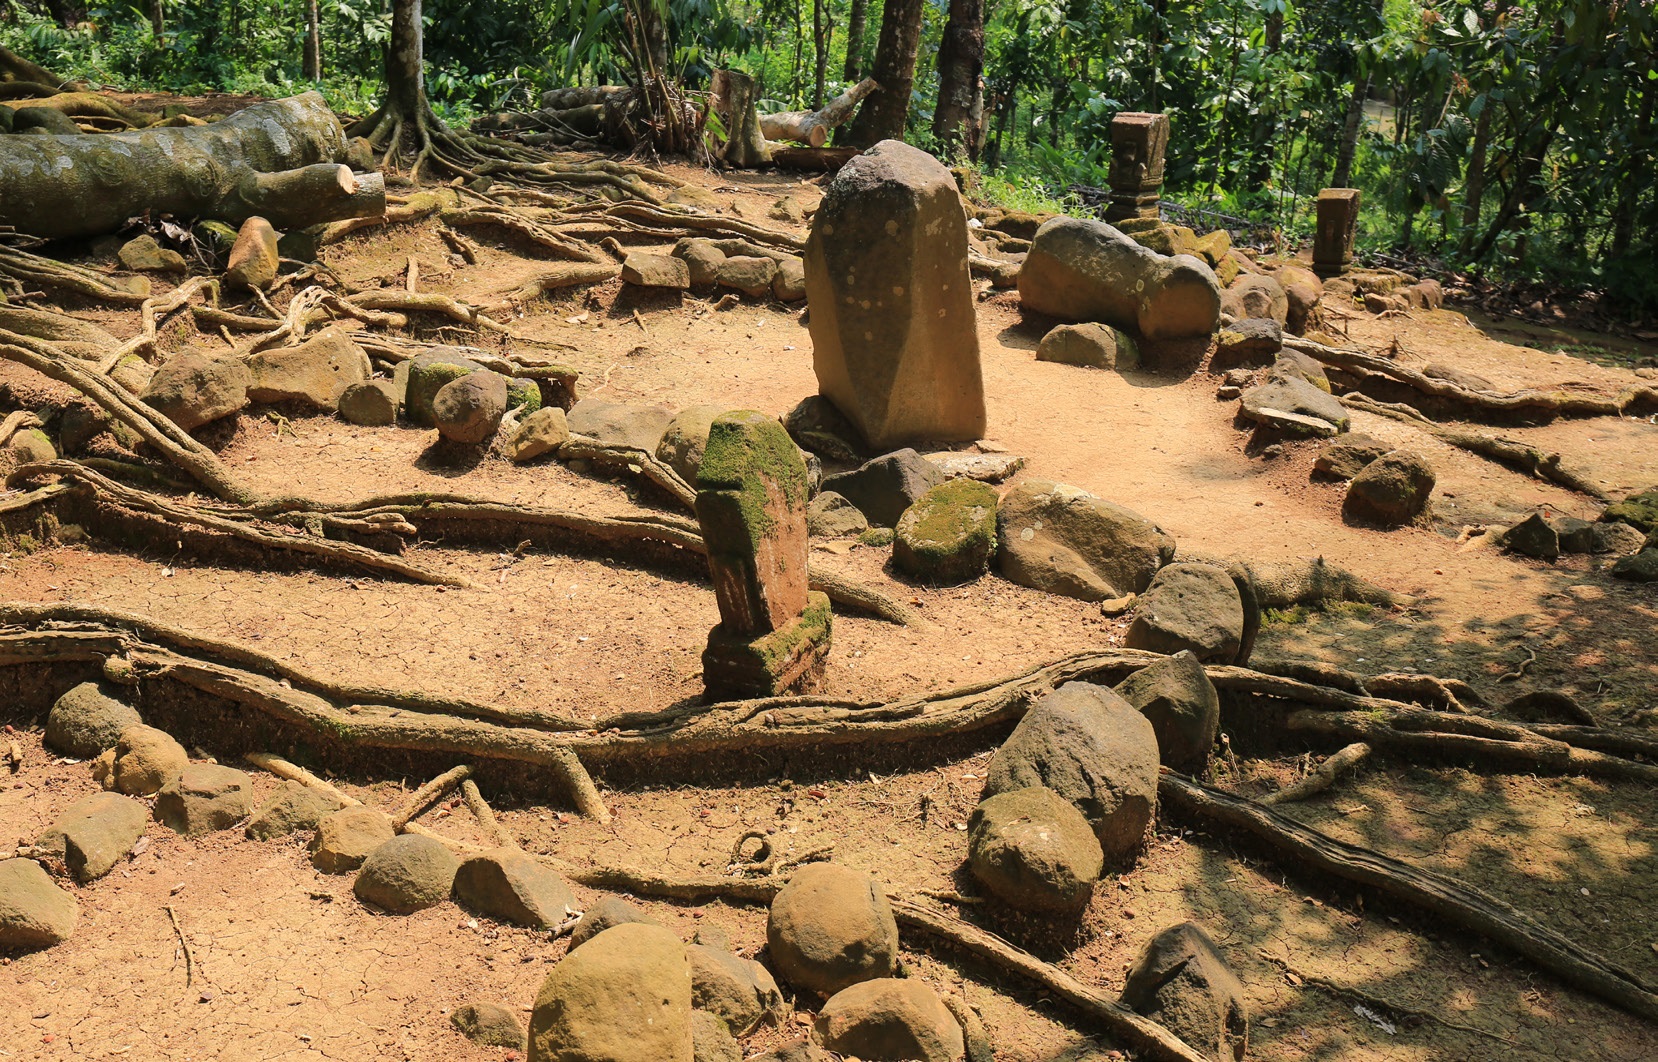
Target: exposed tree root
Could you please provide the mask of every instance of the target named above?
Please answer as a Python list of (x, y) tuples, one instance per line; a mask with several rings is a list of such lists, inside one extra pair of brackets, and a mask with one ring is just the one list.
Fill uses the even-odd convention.
[(1525, 771), (1580, 774), (1658, 785), (1658, 766), (1603, 752), (1580, 748), (1544, 735), (1529, 727), (1475, 717), (1413, 709), (1405, 711), (1331, 712), (1302, 710), (1291, 713), (1286, 721), (1288, 730), (1351, 741), (1362, 741), (1384, 750), (1446, 758), (1458, 758)]
[(450, 769), (422, 786), (408, 798), (403, 807), (391, 817), (391, 824), (395, 832), (403, 832), (410, 822), (422, 815), (455, 788), (470, 778), (473, 769), (470, 765), (462, 764)]
[(465, 587), (473, 585), (459, 576), (446, 575), (360, 545), (290, 531), (278, 532), (261, 527), (245, 511), (239, 519), (226, 516), (224, 507), (212, 512), (188, 502), (173, 500), (121, 484), (77, 462), (63, 460), (22, 465), (7, 475), (8, 487), (51, 475), (78, 481), (97, 496), (99, 502), (155, 516), (172, 525), (196, 527), (268, 549), (312, 555), (347, 570), (359, 570), (392, 575), (430, 585)]
[(1570, 984), (1648, 1020), (1658, 1021), (1658, 991), (1630, 972), (1593, 953), (1503, 901), (1457, 879), (1424, 870), (1374, 851), (1333, 839), (1253, 801), (1233, 796), (1165, 771), (1157, 787), (1162, 804), (1182, 816), (1254, 836), (1279, 853), (1281, 863), (1302, 867), (1376, 889), (1385, 895), (1413, 905), (1518, 952)]
[(1561, 465), (1561, 454), (1545, 452), (1517, 441), (1448, 428), (1438, 424), (1411, 407), (1378, 401), (1357, 392), (1341, 396), (1342, 403), (1350, 408), (1407, 423), (1441, 441), (1525, 474), (1551, 482), (1604, 502), (1610, 500), (1606, 492), (1580, 474)]
[(115, 418), (133, 430), (139, 437), (222, 499), (242, 503), (253, 501), (253, 493), (238, 483), (215, 454), (170, 421), (103, 376), (75, 365), (66, 357), (45, 354), (9, 341), (7, 336), (0, 334), (0, 358), (20, 363), (52, 379), (77, 389)]
[(139, 306), (151, 295), (149, 281), (143, 277), (112, 278), (92, 270), (56, 261), (21, 249), (0, 244), (0, 274), (29, 285), (66, 291), (120, 306)]
[(1367, 377), (1378, 377), (1463, 410), (1474, 417), (1494, 417), (1505, 421), (1548, 422), (1560, 417), (1616, 416), (1658, 407), (1658, 388), (1647, 386), (1630, 387), (1613, 396), (1581, 384), (1564, 384), (1549, 390), (1529, 389), (1506, 393), (1476, 391), (1448, 380), (1432, 377), (1375, 354), (1348, 348), (1333, 348), (1301, 337), (1285, 336), (1284, 346), (1309, 355), (1323, 363), (1358, 377), (1362, 391)]

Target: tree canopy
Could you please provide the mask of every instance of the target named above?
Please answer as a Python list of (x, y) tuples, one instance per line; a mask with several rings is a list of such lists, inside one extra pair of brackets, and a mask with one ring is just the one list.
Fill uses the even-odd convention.
[[(895, 134), (974, 168), (987, 194), (1028, 205), (1063, 207), (1078, 188), (1103, 186), (1110, 153), (1109, 122), (1121, 110), (1163, 111), (1173, 126), (1165, 198), (1188, 208), (1242, 217), (1295, 238), (1310, 230), (1312, 200), (1320, 186), (1351, 185), (1365, 191), (1364, 244), (1442, 258), (1449, 263), (1600, 289), (1637, 313), (1658, 308), (1658, 199), (1653, 104), (1658, 95), (1658, 17), (1651, 2), (1604, 0), (885, 0), (426, 0), (427, 89), (438, 112), (451, 119), (528, 100), (546, 88), (634, 81), (643, 50), (666, 59), (670, 74), (695, 91), (721, 66), (754, 73), (772, 110), (814, 107), (866, 74), (893, 82), (842, 135), (853, 143)], [(125, 87), (285, 94), (318, 83), (338, 109), (366, 114), (379, 102), (392, 12), (384, 0), (313, 0), (267, 6), (243, 0), (147, 0), (143, 6), (82, 4), (72, 0), (0, 0), (0, 43), (67, 75)], [(306, 63), (308, 10), (318, 28), (320, 69)]]

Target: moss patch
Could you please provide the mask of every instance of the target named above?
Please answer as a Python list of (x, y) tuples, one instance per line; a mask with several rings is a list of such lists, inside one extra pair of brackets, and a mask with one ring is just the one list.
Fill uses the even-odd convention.
[(953, 585), (975, 579), (986, 571), (996, 548), (996, 518), (998, 498), (993, 488), (972, 479), (956, 479), (932, 488), (903, 513), (895, 531), (893, 562), (898, 569), (913, 578), (935, 585)]
[(738, 411), (721, 415), (712, 422), (697, 481), (698, 493), (714, 495), (719, 499), (699, 497), (696, 508), (706, 536), (712, 531), (721, 537), (726, 547), (744, 533), (752, 549), (776, 529), (776, 521), (768, 509), (773, 484), (787, 507), (803, 510), (808, 500), (808, 474), (799, 450), (779, 421), (756, 411)]
[(1641, 493), (1633, 495), (1623, 501), (1613, 504), (1603, 511), (1599, 519), (1604, 522), (1622, 521), (1650, 534), (1658, 530), (1658, 487), (1653, 487)]

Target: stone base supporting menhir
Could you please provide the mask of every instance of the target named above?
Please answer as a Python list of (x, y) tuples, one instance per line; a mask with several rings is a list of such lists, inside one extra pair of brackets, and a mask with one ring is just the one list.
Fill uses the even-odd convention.
[(710, 699), (741, 699), (782, 695), (806, 688), (821, 675), (831, 642), (831, 609), (827, 595), (811, 591), (802, 614), (776, 631), (756, 636), (731, 632), (722, 624), (712, 629), (702, 658), (704, 685)]

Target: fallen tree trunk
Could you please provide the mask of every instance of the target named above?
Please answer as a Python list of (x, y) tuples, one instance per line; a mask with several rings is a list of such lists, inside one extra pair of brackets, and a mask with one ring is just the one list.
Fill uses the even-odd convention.
[(759, 115), (759, 123), (762, 134), (768, 141), (793, 141), (821, 149), (827, 142), (830, 130), (843, 124), (851, 118), (859, 102), (882, 87), (872, 78), (867, 78), (848, 89), (817, 111), (796, 111)]
[(305, 172), (307, 167), (342, 162), (347, 151), (344, 131), (319, 94), (313, 92), (248, 108), (217, 123), (196, 127), (151, 129), (105, 135), (12, 137), (0, 157), (0, 222), (26, 234), (50, 238), (91, 236), (118, 231), (129, 219), (147, 213), (216, 218), (235, 224), (259, 213), (277, 224), (292, 226), (384, 213), (384, 192), (377, 175), (342, 180), (337, 169)]
[(1368, 849), (1339, 841), (1257, 803), (1204, 786), (1178, 774), (1164, 772), (1158, 784), (1159, 801), (1183, 815), (1225, 828), (1227, 835), (1240, 830), (1255, 837), (1298, 866), (1370, 887), (1385, 895), (1409, 903), (1515, 951), (1572, 985), (1648, 1020), (1658, 1021), (1658, 992), (1629, 971), (1588, 950), (1503, 901), (1457, 879), (1427, 871)]
[(772, 163), (779, 168), (812, 172), (836, 172), (860, 153), (860, 149), (849, 147), (826, 147), (816, 148), (786, 146), (772, 151)]

